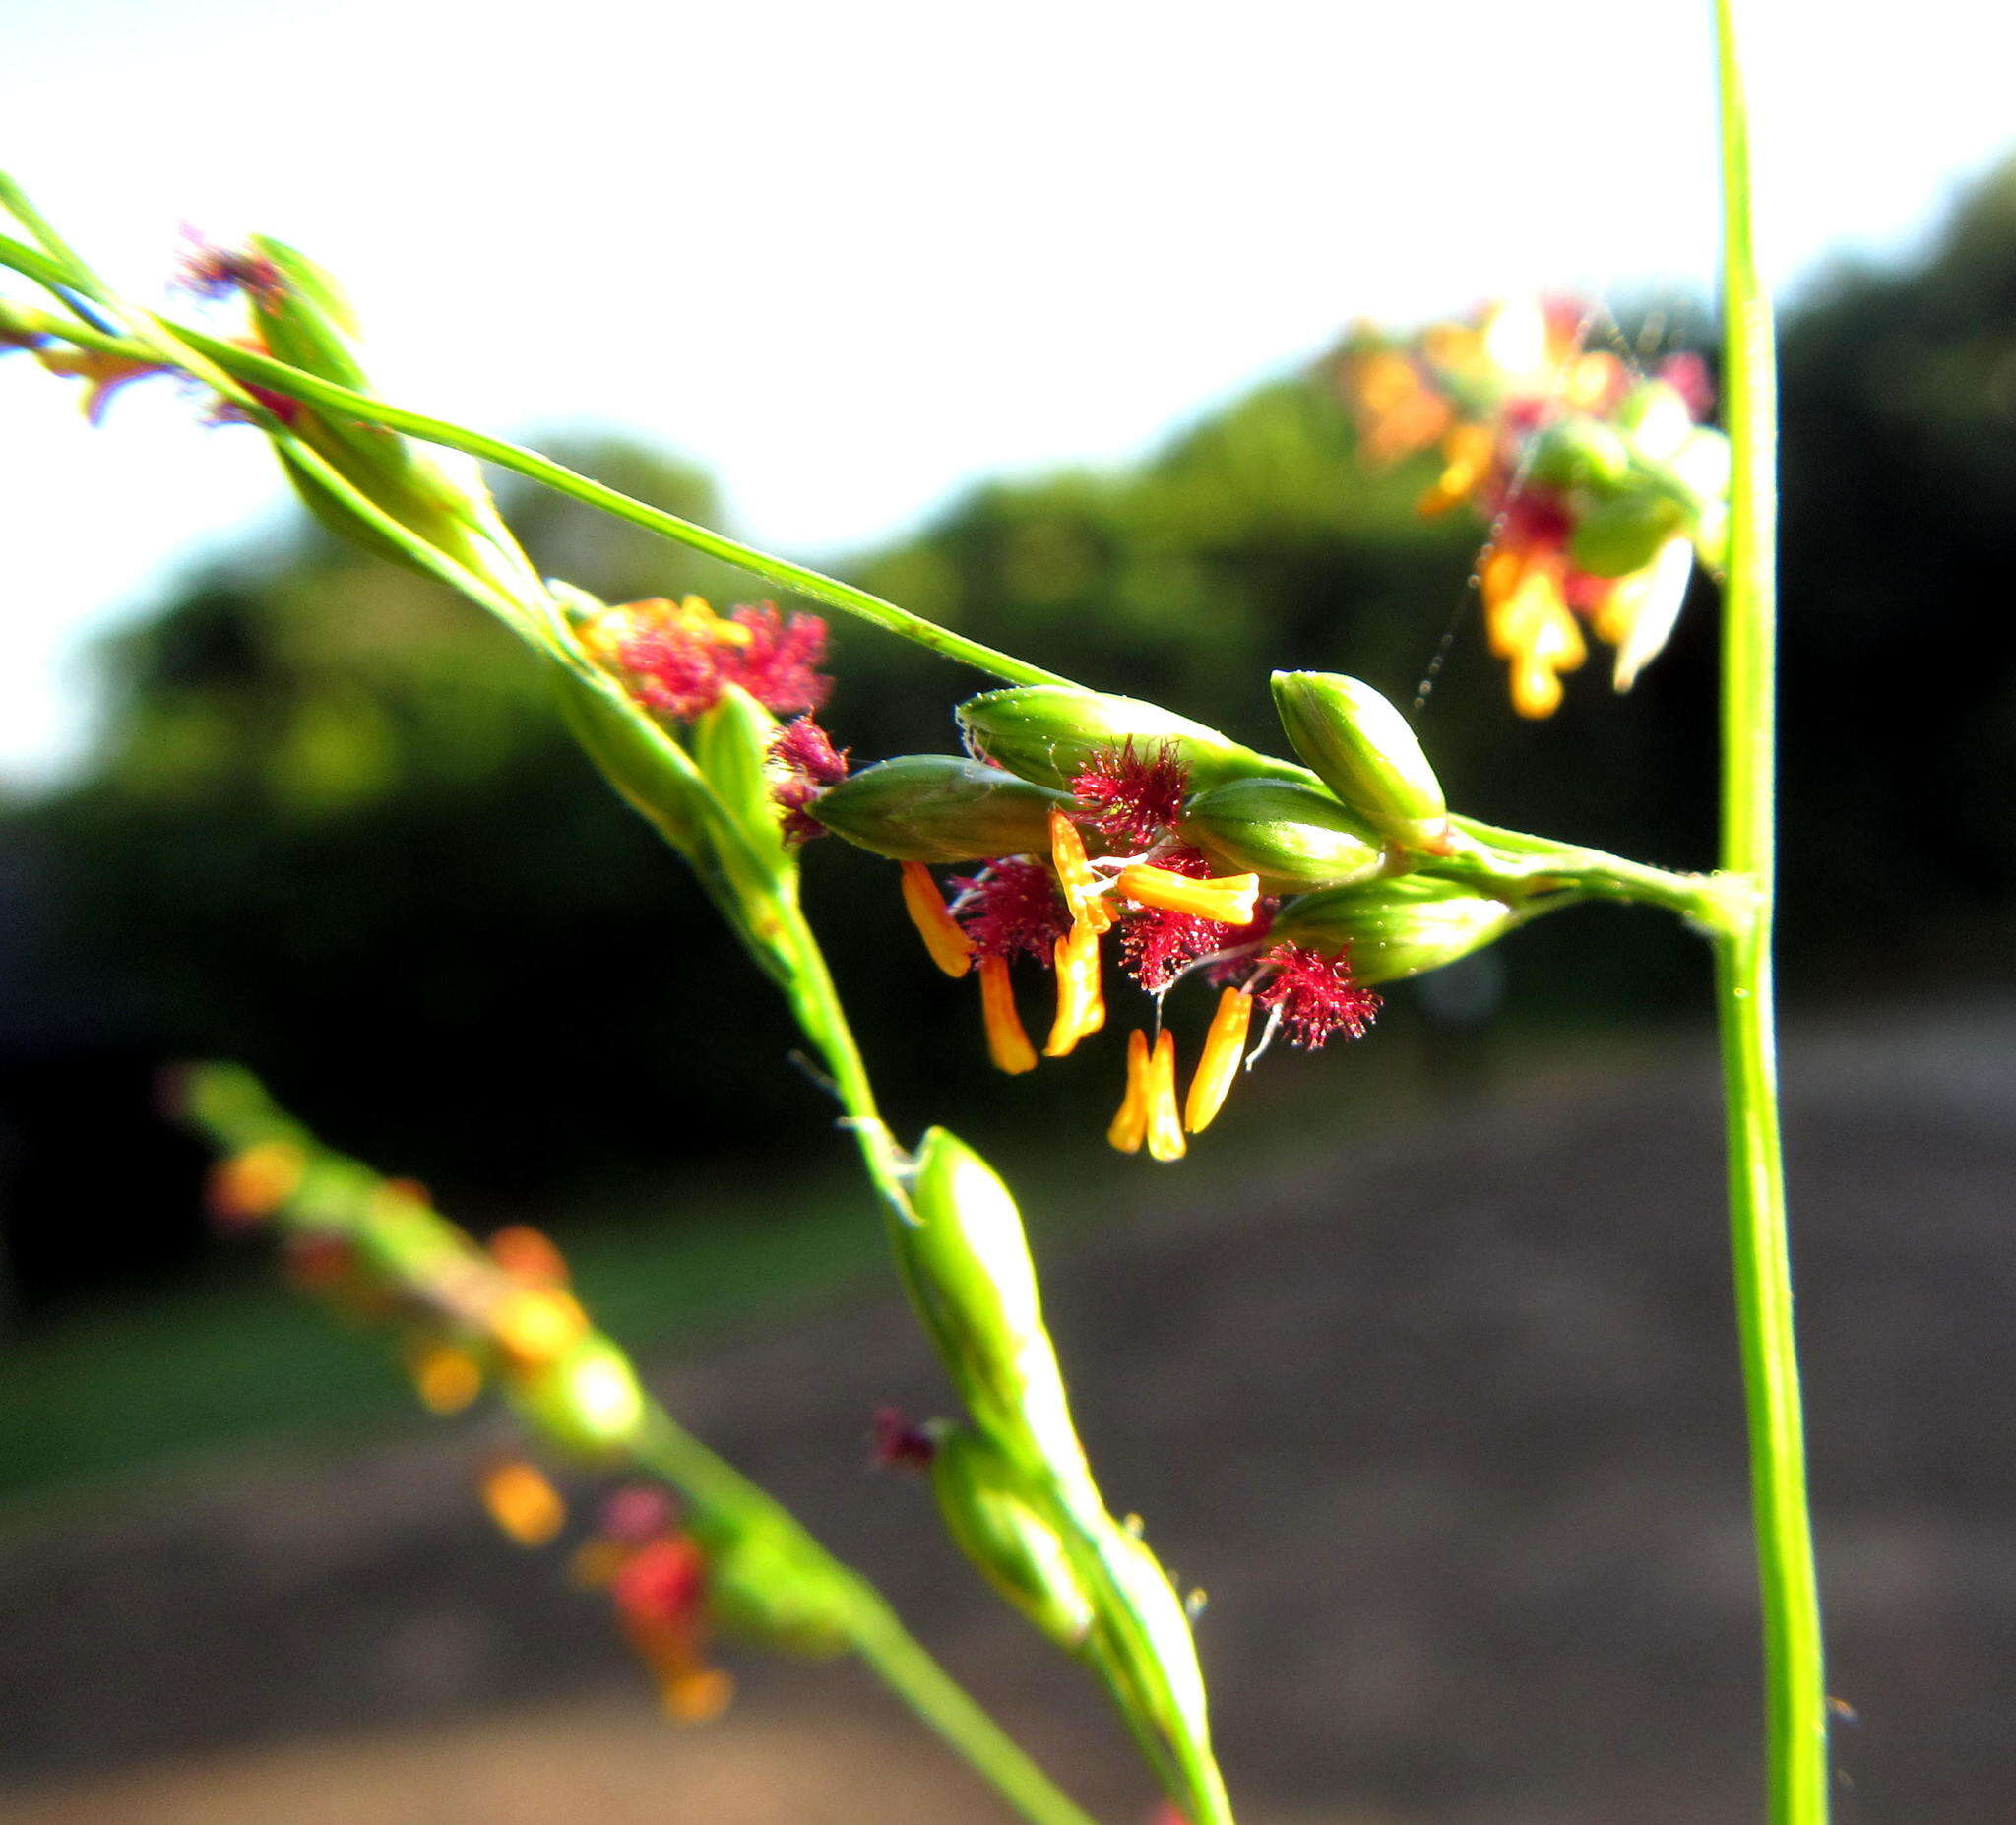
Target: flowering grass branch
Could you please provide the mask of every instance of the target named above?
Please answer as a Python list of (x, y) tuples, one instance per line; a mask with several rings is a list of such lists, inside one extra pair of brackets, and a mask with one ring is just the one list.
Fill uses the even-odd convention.
[[(1085, 1464), (1013, 1199), (982, 1161), (940, 1129), (908, 1153), (889, 1131), (798, 893), (797, 845), (827, 831), (900, 865), (900, 901), (943, 973), (977, 977), (988, 1055), (1009, 1075), (1068, 1052), (1105, 1027), (1104, 951), (1154, 1003), (1126, 1039), (1125, 1088), (1107, 1139), (1163, 1163), (1180, 1158), (1279, 1033), (1305, 1049), (1368, 1030), (1384, 983), (1443, 967), (1546, 914), (1596, 900), (1655, 906), (1711, 939), (1717, 962), (1730, 1115), (1732, 1217), (1765, 1606), (1774, 1825), (1821, 1825), (1826, 1801), (1819, 1648), (1792, 1334), (1771, 1038), (1772, 704), (1770, 318), (1749, 246), (1746, 134), (1727, 4), (1717, 6), (1724, 105), (1729, 442), (1698, 424), (1706, 393), (1676, 372), (1638, 386), (1615, 364), (1576, 362), (1570, 391), (1530, 410), (1535, 360), (1509, 359), (1501, 322), (1421, 348), (1363, 350), (1354, 380), (1371, 449), (1440, 447), (1446, 467), (1425, 506), (1477, 498), (1493, 517), (1479, 588), (1521, 713), (1548, 715), (1583, 651), (1577, 616), (1616, 647), (1620, 690), (1664, 644), (1696, 553), (1727, 576), (1722, 870), (1686, 875), (1462, 816), (1399, 710), (1355, 678), (1277, 672), (1272, 689), (1292, 762), (1256, 751), (1150, 703), (1089, 691), (864, 593), (634, 501), (532, 452), (377, 400), (352, 357), (347, 313), (320, 271), (277, 241), (207, 257), (206, 279), (245, 296), (258, 341), (234, 344), (136, 308), (107, 292), (5, 179), (0, 197), (39, 245), (0, 237), (0, 261), (48, 290), (60, 312), (0, 304), (0, 336), (88, 384), (94, 411), (112, 388), (154, 371), (191, 376), (268, 436), (310, 508), (338, 530), (455, 588), (507, 623), (549, 662), (569, 723), (605, 776), (681, 855), (819, 1052), (874, 1188), (905, 1286), (966, 1408), (966, 1418), (897, 1435), (892, 1456), (927, 1466), (948, 1531), (1008, 1599), (1097, 1676), (1188, 1825), (1230, 1825), (1185, 1607), (1135, 1528), (1114, 1523)], [(816, 723), (823, 629), (811, 617), (660, 600), (611, 605), (533, 574), (473, 475), (447, 467), (422, 444), (486, 460), (1007, 681), (959, 707), (965, 754), (908, 754), (856, 771)], [(1166, 997), (1194, 975), (1219, 991), (1185, 1093)], [(1040, 1054), (1023, 1022), (1010, 966), (1053, 972), (1056, 1009)], [(1418, 383), (1431, 367), (1448, 394), (1441, 405)], [(1540, 360), (1557, 328), (1540, 318)]]
[[(158, 368), (182, 372), (215, 389), (225, 413), (263, 429), (309, 506), (334, 529), (446, 583), (501, 618), (549, 661), (568, 717), (591, 758), (682, 855), (758, 966), (780, 988), (828, 1067), (868, 1173), (881, 1197), (900, 1270), (973, 1422), (933, 1440), (933, 1484), (953, 1536), (1004, 1593), (1102, 1680), (1164, 1787), (1193, 1825), (1228, 1825), (1230, 1811), (1210, 1747), (1203, 1687), (1184, 1606), (1148, 1547), (1106, 1511), (1079, 1447), (1014, 1203), (982, 1161), (939, 1129), (911, 1157), (888, 1134), (818, 945), (798, 907), (795, 846), (785, 814), (846, 768), (812, 724), (781, 727), (774, 713), (815, 709), (824, 696), (822, 626), (764, 607), (719, 616), (696, 599), (608, 606), (562, 583), (539, 583), (472, 473), (446, 469), (399, 436), (228, 374), (179, 332), (112, 295), (30, 211), (17, 210), (80, 292), (128, 325), (145, 360), (87, 328), (64, 335), (115, 366), (84, 376), (104, 385)], [(283, 348), (324, 375), (362, 386), (347, 311), (328, 277), (284, 244), (262, 240), (242, 254), (211, 256), (212, 269), (244, 296), (264, 346)], [(59, 372), (34, 324), (4, 325)]]
[[(346, 1315), (393, 1330), (422, 1402), (436, 1412), (460, 1412), (489, 1380), (501, 1389), (529, 1433), (556, 1456), (607, 1478), (631, 1479), (610, 1500), (601, 1529), (575, 1557), (584, 1581), (608, 1584), (619, 1623), (651, 1669), (674, 1718), (709, 1717), (726, 1697), (726, 1677), (706, 1663), (707, 1635), (716, 1628), (788, 1652), (817, 1656), (852, 1651), (1034, 1825), (1092, 1824), (930, 1658), (868, 1582), (830, 1555), (781, 1505), (691, 1435), (643, 1390), (626, 1355), (594, 1325), (567, 1290), (564, 1264), (543, 1238), (524, 1229), (503, 1230), (486, 1250), (433, 1210), (423, 1190), (332, 1152), (280, 1110), (246, 1072), (209, 1065), (179, 1074), (175, 1101), (224, 1156), (212, 1177), (212, 1207), (225, 1224), (271, 1223), (296, 1282)], [(565, 1527), (565, 1504), (541, 1473), (518, 1458), (492, 1463), (480, 1481), (484, 1502), (503, 1531), (527, 1546), (547, 1545)], [(676, 1493), (677, 1513), (634, 1479)]]

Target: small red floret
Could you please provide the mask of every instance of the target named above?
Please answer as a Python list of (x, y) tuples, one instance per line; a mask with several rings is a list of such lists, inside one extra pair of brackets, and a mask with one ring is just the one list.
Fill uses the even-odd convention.
[(825, 703), (833, 682), (816, 669), (827, 659), (828, 629), (820, 617), (795, 612), (786, 620), (772, 603), (733, 608), (729, 619), (750, 633), (748, 645), (727, 650), (733, 657), (724, 681), (738, 684), (774, 713), (787, 714), (816, 711)]
[(1070, 929), (1071, 917), (1050, 872), (1039, 864), (1016, 857), (993, 859), (979, 876), (953, 878), (955, 917), (981, 955), (1010, 958), (1018, 951), (1026, 952), (1047, 968), (1054, 965), (1054, 945)]
[(180, 263), (176, 282), (182, 289), (215, 301), (239, 291), (263, 299), (275, 299), (285, 291), (285, 283), (277, 264), (266, 255), (217, 246), (192, 231), (186, 231), (188, 245)]
[(696, 1621), (705, 1597), (706, 1561), (697, 1543), (684, 1534), (665, 1534), (638, 1545), (613, 1576), (611, 1591), (617, 1609), (630, 1624), (646, 1626)]
[(807, 808), (826, 788), (847, 779), (849, 772), (849, 750), (836, 750), (826, 732), (809, 716), (797, 718), (778, 732), (767, 751), (781, 771), (772, 784), (772, 796), (785, 812), (783, 829), (789, 840), (800, 844), (825, 834), (825, 827), (809, 814)]
[(1117, 841), (1145, 850), (1179, 822), (1190, 779), (1173, 742), (1162, 742), (1153, 753), (1138, 751), (1131, 736), (1120, 747), (1096, 750), (1087, 768), (1071, 780), (1072, 794), (1084, 808), (1079, 820)]
[(1354, 1039), (1363, 1037), (1381, 1004), (1378, 995), (1354, 982), (1347, 955), (1328, 956), (1286, 942), (1267, 952), (1262, 961), (1272, 975), (1254, 996), (1261, 1006), (1278, 1011), (1294, 1044), (1305, 1049), (1319, 1049), (1336, 1031), (1343, 1030)]
[(610, 1494), (602, 1509), (600, 1531), (604, 1538), (627, 1544), (640, 1545), (669, 1531), (675, 1518), (674, 1502), (664, 1491), (650, 1486), (633, 1484), (619, 1488)]
[(936, 1445), (928, 1433), (896, 1406), (884, 1406), (876, 1411), (873, 1419), (872, 1465), (879, 1469), (926, 1469), (936, 1454)]
[(725, 624), (741, 631), (739, 638), (722, 639), (705, 625), (673, 616), (629, 635), (619, 648), (622, 663), (635, 676), (642, 701), (684, 721), (696, 718), (717, 703), (727, 685), (738, 685), (774, 713), (812, 712), (824, 704), (832, 682), (816, 670), (826, 655), (827, 629), (820, 617), (794, 613), (787, 621), (771, 603), (733, 608)]

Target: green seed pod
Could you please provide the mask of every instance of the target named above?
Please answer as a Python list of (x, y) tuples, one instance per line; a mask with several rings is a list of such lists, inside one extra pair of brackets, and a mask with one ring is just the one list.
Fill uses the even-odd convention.
[(1071, 1421), (1062, 1377), (1042, 1317), (1037, 1281), (1018, 1208), (1007, 1188), (982, 1159), (942, 1128), (928, 1130), (917, 1154), (909, 1193), (916, 1223), (900, 1227), (896, 1239), (908, 1283), (957, 1388), (979, 1425), (1026, 1470), (1039, 1470), (1072, 1489), (1090, 1487), (1090, 1473)]
[(1189, 1618), (1165, 1569), (1147, 1544), (1130, 1530), (1110, 1529), (1102, 1544), (1101, 1556), (1143, 1639), (1138, 1646), (1118, 1630), (1104, 1636), (1112, 1643), (1132, 1700), (1163, 1739), (1178, 1747), (1178, 1764), (1186, 1768), (1210, 1764), (1208, 1705)]
[(598, 1333), (590, 1333), (556, 1359), (528, 1375), (508, 1377), (505, 1384), (513, 1403), (529, 1422), (552, 1443), (590, 1457), (604, 1457), (632, 1443), (643, 1422), (647, 1399), (628, 1358), (612, 1341)]
[(698, 862), (708, 853), (701, 807), (693, 788), (693, 768), (674, 739), (640, 710), (626, 706), (601, 689), (566, 668), (554, 667), (563, 714), (577, 740), (618, 794), (689, 861)]
[(332, 276), (304, 254), (272, 236), (252, 235), (248, 242), (250, 250), (270, 263), (278, 277), (278, 284), (248, 288), (247, 297), (263, 342), (274, 357), (353, 390), (363, 390), (368, 383), (352, 349), (360, 331), (352, 308)]
[(1652, 563), (1665, 543), (1687, 525), (1687, 510), (1668, 492), (1648, 486), (1589, 505), (1578, 516), (1568, 541), (1568, 555), (1576, 567), (1594, 577), (1614, 578), (1632, 575)]
[(1316, 672), (1275, 672), (1272, 681), (1277, 710), (1292, 745), (1344, 805), (1357, 812), (1381, 833), (1410, 849), (1440, 852), (1447, 843), (1447, 814), (1442, 788), (1417, 737), (1401, 713), (1371, 686), (1344, 675)]
[(1683, 395), (1667, 381), (1649, 380), (1634, 387), (1619, 404), (1615, 419), (1634, 455), (1654, 463), (1666, 463), (1679, 450), (1696, 426)]
[(766, 1647), (810, 1658), (828, 1658), (845, 1652), (850, 1640), (849, 1596), (829, 1571), (808, 1559), (802, 1546), (781, 1529), (759, 1523), (709, 1542), (707, 1551), (707, 1604), (710, 1616), (721, 1628)]
[(1095, 755), (1118, 750), (1131, 740), (1137, 752), (1152, 755), (1168, 745), (1188, 771), (1191, 789), (1203, 789), (1235, 779), (1257, 777), (1298, 779), (1301, 770), (1247, 749), (1214, 730), (1147, 702), (1061, 686), (1020, 686), (981, 694), (961, 706), (957, 715), (971, 742), (993, 763), (1039, 785), (1069, 790), (1073, 780), (1088, 769)]
[(1094, 1621), (1094, 1605), (1079, 1580), (1063, 1539), (1033, 1503), (1027, 1486), (1004, 1455), (977, 1433), (962, 1427), (936, 1427), (929, 1475), (948, 1532), (980, 1572), (1042, 1632), (1072, 1653), (1083, 1645)]
[[(385, 515), (517, 600), (537, 597), (537, 581), (498, 515), (473, 460), (443, 450), (432, 450), (383, 427), (352, 422), (301, 403), (289, 409), (290, 428)], [(357, 322), (334, 280), (306, 256), (271, 237), (252, 236), (251, 248), (273, 265), (277, 283), (246, 289), (260, 339), (274, 357), (354, 391), (369, 392), (368, 380), (354, 352)], [(431, 574), (284, 449), (276, 452), (304, 505), (331, 531), (410, 569)]]
[[(741, 832), (763, 877), (749, 886), (765, 888), (791, 869), (791, 854), (783, 837), (781, 814), (771, 790), (769, 750), (780, 726), (776, 718), (744, 690), (731, 684), (724, 687), (718, 701), (693, 722), (690, 739), (694, 760)], [(738, 846), (723, 842), (716, 850), (732, 877), (743, 855)]]
[(959, 756), (917, 755), (895, 758), (868, 768), (830, 788), (808, 807), (809, 814), (831, 831), (861, 848), (892, 859), (947, 863), (1048, 850), (1048, 811), (1070, 805), (1069, 795), (1031, 783), (999, 768)]
[(1407, 977), (1439, 968), (1493, 942), (1518, 921), (1512, 905), (1457, 883), (1417, 874), (1356, 887), (1314, 892), (1287, 905), (1269, 932), (1270, 938), (1330, 954), (1349, 948), (1353, 977), (1366, 985)]
[(1318, 887), (1358, 883), (1389, 871), (1397, 856), (1368, 824), (1318, 787), (1272, 780), (1245, 780), (1214, 787), (1190, 799), (1178, 835), (1207, 852), (1224, 872), (1253, 871), (1261, 876), (1263, 891), (1295, 893)]
[(1554, 489), (1582, 488), (1605, 493), (1622, 483), (1630, 469), (1631, 455), (1623, 439), (1611, 427), (1587, 414), (1574, 413), (1551, 420), (1531, 440), (1527, 473), (1533, 483)]

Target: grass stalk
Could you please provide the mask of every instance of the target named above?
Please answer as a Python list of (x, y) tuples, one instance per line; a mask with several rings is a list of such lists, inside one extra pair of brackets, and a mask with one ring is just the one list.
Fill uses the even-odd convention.
[(1751, 1464), (1752, 1500), (1762, 1608), (1770, 1825), (1823, 1825), (1828, 1813), (1826, 1715), (1821, 1625), (1806, 1480), (1777, 1079), (1772, 947), (1775, 884), (1776, 732), (1776, 396), (1772, 307), (1757, 273), (1752, 220), (1747, 115), (1733, 19), (1734, 0), (1715, 0), (1720, 94), (1726, 417), (1733, 451), (1730, 562), (1724, 603), (1722, 697), (1722, 868), (1748, 886), (1742, 912), (1713, 939), (1727, 1123), (1731, 1238)]

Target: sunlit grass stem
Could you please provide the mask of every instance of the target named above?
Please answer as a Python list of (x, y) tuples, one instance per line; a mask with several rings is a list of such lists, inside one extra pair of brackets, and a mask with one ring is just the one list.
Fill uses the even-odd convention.
[(1747, 116), (1731, 0), (1717, 0), (1715, 10), (1721, 112), (1726, 420), (1733, 451), (1730, 562), (1724, 600), (1722, 702), (1722, 868), (1748, 886), (1746, 914), (1714, 937), (1727, 1124), (1731, 1235), (1751, 1464), (1752, 1500), (1763, 1620), (1770, 1825), (1823, 1825), (1829, 1806), (1823, 1650), (1805, 1469), (1777, 1081), (1772, 946), (1775, 884), (1776, 732), (1776, 397), (1772, 307), (1757, 273), (1752, 222)]

